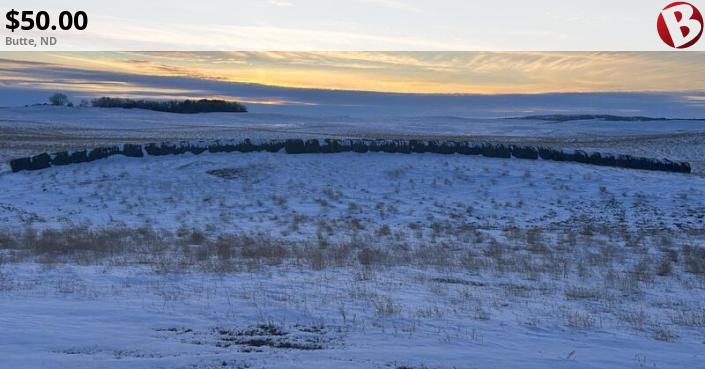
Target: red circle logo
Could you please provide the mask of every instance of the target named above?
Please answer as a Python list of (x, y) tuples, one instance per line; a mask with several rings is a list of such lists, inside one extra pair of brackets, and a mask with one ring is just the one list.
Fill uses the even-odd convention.
[(671, 47), (681, 49), (687, 48), (695, 44), (701, 38), (703, 31), (703, 17), (699, 10), (691, 4), (686, 2), (673, 2), (664, 8), (659, 15), (657, 23), (657, 27), (659, 35), (664, 42)]

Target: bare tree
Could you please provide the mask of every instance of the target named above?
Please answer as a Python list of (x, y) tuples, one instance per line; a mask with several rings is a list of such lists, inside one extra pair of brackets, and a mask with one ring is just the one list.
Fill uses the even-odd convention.
[(62, 93), (55, 93), (49, 97), (49, 100), (52, 105), (59, 106), (63, 106), (69, 103), (68, 96)]

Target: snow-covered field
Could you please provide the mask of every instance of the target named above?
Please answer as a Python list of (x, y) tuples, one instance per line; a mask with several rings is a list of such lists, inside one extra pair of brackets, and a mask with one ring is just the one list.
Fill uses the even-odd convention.
[[(290, 155), (278, 153), (234, 153), (142, 158), (113, 157), (95, 162), (31, 172), (0, 173), (0, 368), (656, 368), (699, 368), (705, 358), (705, 181), (703, 176), (649, 172), (564, 163), (426, 154), (364, 154)], [(63, 126), (57, 130), (73, 137), (77, 132)], [(180, 117), (169, 123), (187, 125)]]
[(0, 108), (0, 170), (7, 169), (6, 161), (13, 157), (33, 155), (41, 152), (83, 148), (118, 143), (145, 142), (255, 138), (311, 138), (315, 137), (372, 138), (424, 138), (455, 139), (545, 145), (565, 148), (594, 149), (606, 152), (691, 161), (696, 173), (705, 173), (705, 121), (686, 120), (621, 122), (597, 120), (582, 120), (559, 122), (524, 119), (502, 119), (522, 114), (509, 114), (480, 118), (445, 116), (339, 116), (327, 114), (292, 115), (263, 113), (234, 114), (220, 113), (183, 115), (136, 110), (37, 106), (25, 108)]
[(412, 223), (468, 223), (482, 227), (575, 227), (586, 221), (596, 225), (650, 228), (705, 228), (705, 177), (537, 161), (494, 159), (478, 157), (413, 154), (355, 153), (296, 155), (277, 153), (231, 153), (137, 158), (114, 157), (91, 163), (51, 168), (35, 172), (6, 173), (1, 178), (5, 188), (0, 197), (0, 222), (13, 227), (29, 226), (50, 227), (86, 224), (96, 226), (140, 226), (146, 224), (158, 228), (196, 227), (228, 232), (251, 231), (286, 237), (315, 236), (322, 220), (347, 236), (358, 233), (357, 227), (343, 227), (345, 223), (356, 221), (365, 229), (382, 225), (405, 226)]

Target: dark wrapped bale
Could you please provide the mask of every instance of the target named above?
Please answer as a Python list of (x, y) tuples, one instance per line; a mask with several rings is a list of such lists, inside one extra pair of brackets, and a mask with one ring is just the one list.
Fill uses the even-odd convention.
[(579, 162), (584, 162), (589, 164), (605, 166), (605, 161), (603, 158), (602, 154), (598, 152), (592, 152), (587, 159), (587, 161), (581, 161)]
[(689, 162), (676, 162), (666, 159), (658, 161), (657, 170), (664, 171), (680, 173), (691, 173), (691, 168)]
[(381, 140), (379, 144), (381, 152), (390, 153), (396, 153), (398, 150), (396, 141), (387, 139), (383, 139), (385, 140)]
[(661, 170), (665, 169), (665, 167), (664, 163), (657, 159), (643, 159), (645, 160), (645, 164), (648, 168), (648, 170)]
[(511, 158), (511, 148), (508, 146), (500, 144), (501, 145), (497, 145), (496, 149), (499, 156), (499, 157), (504, 158)]
[(686, 162), (677, 162), (676, 165), (675, 171), (683, 173), (691, 173), (692, 171), (690, 163)]
[(202, 146), (191, 146), (189, 152), (194, 153), (192, 154), (198, 155), (206, 151), (206, 148)]
[(648, 170), (650, 166), (649, 165), (647, 161), (642, 158), (638, 157), (632, 157), (632, 158), (629, 162), (629, 166), (627, 167), (634, 169), (639, 169)]
[(670, 171), (670, 167), (667, 160), (653, 159), (649, 159), (651, 160), (651, 164), (653, 168), (652, 170), (661, 171)]
[(352, 140), (346, 139), (344, 140), (340, 140), (340, 143), (339, 152), (351, 152), (352, 150)]
[(245, 138), (241, 143), (235, 145), (235, 151), (241, 152), (244, 153), (253, 152), (257, 150), (257, 147), (253, 144), (249, 138)]
[(53, 154), (51, 160), (51, 165), (56, 166), (61, 166), (71, 164), (70, 156), (68, 152), (64, 151), (62, 152), (58, 152)]
[(234, 152), (242, 150), (242, 143), (238, 142), (239, 143), (228, 142), (230, 143), (215, 142), (217, 143), (209, 145), (208, 151), (212, 153), (219, 153), (223, 152), (228, 153)]
[(27, 157), (23, 158), (19, 158), (10, 160), (10, 165), (12, 172), (18, 172), (24, 170), (31, 170), (31, 159)]
[(580, 150), (575, 150), (572, 154), (571, 160), (580, 163), (589, 164), (594, 162), (595, 163), (599, 162), (601, 160), (601, 156), (597, 153), (589, 154), (587, 152)]
[(538, 151), (536, 147), (530, 146), (529, 147), (525, 147), (525, 150), (527, 150), (528, 155), (531, 156), (531, 159), (537, 160), (539, 156), (538, 155)]
[(178, 150), (176, 144), (166, 143), (161, 143), (159, 144), (155, 144), (147, 150), (150, 155), (160, 156), (177, 154)]
[(93, 161), (106, 158), (110, 156), (118, 154), (120, 152), (119, 148), (115, 147), (100, 147), (91, 150), (88, 154), (88, 161)]
[(574, 150), (568, 151), (562, 151), (561, 149), (561, 153), (563, 154), (563, 161), (574, 162), (576, 162), (578, 158), (578, 154)]
[(164, 155), (161, 150), (161, 145), (158, 145), (154, 143), (148, 143), (144, 148), (147, 154), (151, 156), (155, 156)]
[(425, 149), (425, 145), (423, 141), (415, 140), (410, 140), (409, 143), (409, 148), (410, 152), (417, 153), (421, 152)]
[(360, 153), (364, 153), (368, 152), (369, 148), (369, 145), (367, 141), (363, 140), (355, 139), (357, 140), (351, 140), (351, 149), (353, 152)]
[(665, 160), (660, 160), (657, 165), (658, 169), (657, 170), (663, 171), (674, 172), (678, 172), (678, 167), (677, 163), (664, 159)]
[(652, 169), (650, 170), (665, 171), (671, 171), (671, 166), (663, 160), (656, 159), (652, 159), (651, 161)]
[(310, 139), (305, 141), (304, 146), (304, 152), (309, 153), (321, 153), (321, 147), (320, 142), (316, 139)]
[(137, 144), (127, 144), (123, 145), (122, 153), (124, 156), (131, 157), (143, 157), (144, 153), (142, 149), (142, 146)]
[(159, 145), (158, 145), (154, 143), (149, 143), (145, 145), (144, 146), (144, 152), (148, 153), (146, 154), (149, 155), (158, 155), (159, 153)]
[(185, 151), (180, 145), (176, 144), (162, 143), (161, 146), (161, 150), (163, 150), (165, 156), (166, 155), (174, 155), (184, 153)]
[(171, 145), (168, 146), (173, 147), (173, 152), (170, 153), (172, 154), (178, 155), (180, 154), (184, 154), (190, 151), (191, 144), (187, 142), (179, 142), (179, 143)]
[(324, 139), (322, 143), (320, 142), (319, 141), (320, 149), (320, 153), (333, 153), (337, 152), (338, 148), (338, 141), (333, 139)]
[(405, 140), (398, 140), (397, 143), (398, 152), (401, 153), (408, 154), (412, 153), (409, 141)]
[(481, 152), (482, 156), (489, 157), (495, 157), (494, 148), (495, 147), (491, 144), (483, 144), (481, 150)]
[(660, 170), (679, 173), (691, 173), (691, 165), (687, 162), (676, 162), (664, 159), (661, 164)]
[(86, 150), (79, 150), (81, 151), (76, 151), (71, 153), (70, 156), (70, 162), (76, 164), (81, 163), (88, 162), (88, 155)]
[(160, 156), (174, 154), (176, 149), (172, 146), (165, 144), (166, 143), (162, 143), (154, 146), (154, 148), (150, 154), (151, 155), (155, 155)]
[(177, 153), (177, 147), (175, 144), (162, 142), (157, 144), (157, 155), (162, 156), (169, 155), (173, 155)]
[(569, 156), (561, 150), (553, 149), (554, 153), (553, 152), (554, 160), (557, 161), (569, 161)]
[(560, 161), (566, 161), (566, 155), (560, 150), (555, 149), (551, 148), (547, 148), (543, 147), (544, 148), (539, 148), (539, 156), (543, 159), (547, 160)]
[(625, 163), (626, 161), (625, 155), (617, 155), (615, 158), (615, 167), (626, 167)]
[(616, 166), (616, 158), (611, 154), (601, 153), (600, 165), (613, 167)]
[(282, 140), (278, 140), (272, 148), (272, 150), (278, 152), (284, 150), (285, 144), (286, 143)]
[(223, 151), (222, 152), (230, 153), (233, 152), (238, 151), (239, 147), (239, 145), (233, 144), (226, 144), (221, 146)]
[(486, 157), (503, 158), (511, 158), (511, 150), (507, 147), (503, 145), (484, 144), (481, 149), (481, 154)]
[(656, 160), (652, 159), (643, 158), (639, 158), (638, 163), (639, 169), (650, 170), (658, 170), (658, 164)]
[(379, 140), (370, 140), (367, 142), (368, 150), (368, 151), (373, 152), (380, 152), (381, 150), (381, 146), (380, 148), (381, 141)]
[(458, 149), (458, 153), (465, 155), (481, 155), (482, 153), (482, 146), (469, 142), (466, 141), (459, 145)]
[(476, 155), (478, 156), (482, 154), (482, 146), (477, 144), (474, 144), (470, 146), (468, 150), (471, 156), (472, 155)]
[(280, 140), (273, 140), (269, 142), (261, 144), (260, 147), (261, 145), (263, 151), (272, 152), (278, 152), (285, 148), (284, 147), (284, 142)]
[(209, 145), (208, 146), (208, 152), (211, 153), (220, 153), (225, 151), (224, 146), (222, 145), (218, 142), (217, 142)]
[(535, 147), (525, 146), (517, 146), (511, 145), (511, 155), (516, 158), (525, 159), (538, 159), (538, 152)]
[(287, 139), (285, 142), (285, 149), (286, 153), (291, 154), (301, 154), (305, 153), (305, 145), (302, 139)]
[(252, 142), (250, 139), (246, 139), (246, 140), (249, 144), (251, 147), (253, 152), (254, 151), (259, 152), (264, 151), (265, 146), (259, 143)]
[(168, 154), (174, 155), (183, 154), (187, 152), (187, 145), (183, 143), (178, 143), (176, 144), (164, 144), (162, 145)]
[(637, 158), (636, 163), (638, 169), (649, 170), (654, 170), (656, 167), (655, 162), (652, 160), (640, 157), (641, 158)]
[(336, 153), (345, 151), (344, 144), (343, 146), (343, 141), (336, 138), (329, 140), (325, 140), (327, 141), (332, 153)]
[(540, 158), (544, 160), (553, 160), (553, 158), (552, 151), (547, 148), (543, 147), (538, 147), (540, 148), (537, 148), (539, 155)]
[(406, 141), (402, 140), (384, 140), (382, 144), (381, 143), (381, 148), (382, 152), (389, 153), (410, 153), (410, 149), (409, 149)]
[(36, 170), (48, 168), (51, 166), (51, 159), (50, 155), (46, 153), (42, 153), (31, 158), (30, 170)]
[(186, 151), (195, 155), (198, 155), (206, 151), (208, 149), (204, 146), (199, 144), (188, 144), (186, 147)]
[(641, 169), (639, 163), (639, 158), (637, 157), (628, 156), (630, 157), (628, 159), (624, 161), (625, 168), (637, 169)]
[(381, 151), (387, 153), (398, 153), (399, 151), (398, 143), (396, 141), (390, 140), (383, 140), (379, 145)]
[(441, 148), (440, 147), (439, 143), (436, 141), (429, 141), (426, 146), (426, 151), (424, 152), (431, 153), (440, 153)]
[(616, 167), (626, 168), (630, 168), (632, 164), (632, 157), (628, 155), (620, 155), (618, 156), (617, 156), (615, 161)]
[(457, 153), (456, 143), (451, 141), (444, 141), (446, 142), (442, 142), (438, 148), (439, 153), (447, 155), (449, 154), (453, 154)]
[(325, 145), (321, 146), (321, 153), (337, 153), (342, 152), (344, 151), (342, 142), (338, 139), (325, 139)]

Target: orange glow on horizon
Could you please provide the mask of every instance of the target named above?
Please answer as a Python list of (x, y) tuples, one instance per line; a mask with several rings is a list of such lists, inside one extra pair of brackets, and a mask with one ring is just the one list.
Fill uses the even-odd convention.
[[(198, 80), (259, 84), (284, 87), (407, 93), (452, 94), (488, 94), (568, 92), (608, 92), (705, 90), (705, 53), (696, 52), (686, 53), (506, 52), (214, 52), (181, 52), (113, 53), (79, 52), (75, 53), (10, 53), (0, 56), (4, 60), (21, 60), (83, 70), (123, 73), (132, 75), (182, 77)], [(104, 90), (106, 84), (87, 80), (82, 90)], [(129, 86), (120, 86), (120, 92), (128, 91)], [(52, 81), (36, 81), (44, 85), (51, 85)], [(5, 80), (12, 81), (14, 77), (10, 75)]]

